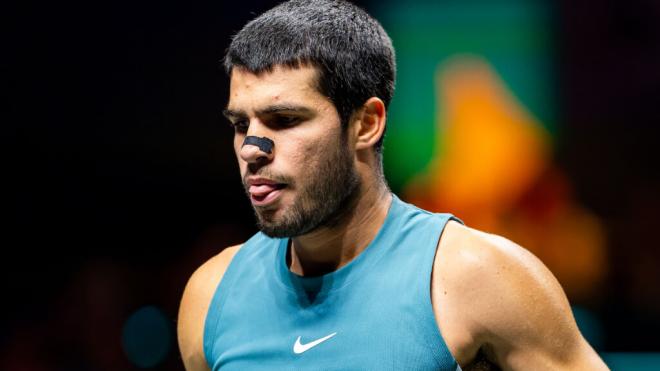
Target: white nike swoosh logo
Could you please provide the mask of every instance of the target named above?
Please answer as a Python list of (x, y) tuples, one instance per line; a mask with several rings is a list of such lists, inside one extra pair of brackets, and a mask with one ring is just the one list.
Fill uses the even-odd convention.
[(336, 332), (321, 338), (313, 341), (306, 344), (301, 344), (300, 339), (301, 341), (301, 336), (298, 337), (294, 345), (293, 350), (295, 354), (300, 354), (306, 351), (327, 340), (337, 334)]

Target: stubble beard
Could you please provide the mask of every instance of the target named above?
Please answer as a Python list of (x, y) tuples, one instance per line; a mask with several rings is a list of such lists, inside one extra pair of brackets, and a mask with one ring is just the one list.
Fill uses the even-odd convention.
[(261, 231), (268, 236), (276, 238), (301, 236), (320, 227), (331, 227), (337, 225), (345, 214), (350, 211), (350, 207), (358, 193), (360, 184), (360, 178), (353, 163), (344, 133), (341, 134), (339, 139), (340, 145), (333, 147), (337, 150), (330, 155), (322, 158), (315, 171), (308, 175), (309, 183), (305, 184), (298, 183), (300, 190), (292, 205), (279, 216), (275, 215), (276, 211), (258, 207), (254, 208), (258, 226)]

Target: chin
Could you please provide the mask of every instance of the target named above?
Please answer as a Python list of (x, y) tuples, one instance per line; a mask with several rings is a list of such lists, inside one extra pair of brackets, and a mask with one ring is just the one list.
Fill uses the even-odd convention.
[(290, 215), (285, 215), (281, 210), (274, 215), (267, 215), (261, 214), (257, 215), (258, 225), (259, 229), (265, 234), (270, 237), (279, 238), (296, 237), (309, 232), (313, 228), (309, 228), (309, 221), (304, 221)]

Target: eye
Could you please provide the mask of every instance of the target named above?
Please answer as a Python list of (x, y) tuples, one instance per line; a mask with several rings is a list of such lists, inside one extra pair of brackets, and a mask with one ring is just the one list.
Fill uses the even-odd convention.
[(242, 133), (246, 133), (249, 127), (249, 121), (247, 120), (238, 120), (234, 122), (230, 122), (230, 124), (234, 129), (237, 132)]
[(300, 121), (300, 118), (296, 116), (291, 116), (279, 115), (273, 118), (273, 123), (278, 126), (283, 127), (288, 127), (292, 126), (296, 124)]

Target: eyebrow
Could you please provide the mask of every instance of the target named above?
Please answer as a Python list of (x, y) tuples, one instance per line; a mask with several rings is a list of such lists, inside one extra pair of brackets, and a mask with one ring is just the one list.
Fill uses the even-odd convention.
[[(285, 112), (297, 113), (311, 115), (315, 112), (313, 110), (307, 107), (298, 105), (288, 104), (281, 104), (279, 105), (272, 105), (256, 111), (257, 115), (268, 115), (280, 113)], [(228, 108), (223, 110), (223, 114), (227, 119), (234, 118), (243, 118), (248, 116), (246, 112), (242, 110), (234, 110)]]
[(248, 116), (245, 112), (246, 111), (239, 110), (223, 109), (222, 113), (227, 119), (236, 118), (243, 118)]
[(287, 112), (307, 114), (311, 114), (315, 111), (307, 107), (297, 105), (287, 104), (282, 104), (280, 105), (272, 105), (260, 110), (257, 110), (257, 114), (260, 115), (277, 114), (275, 113)]

